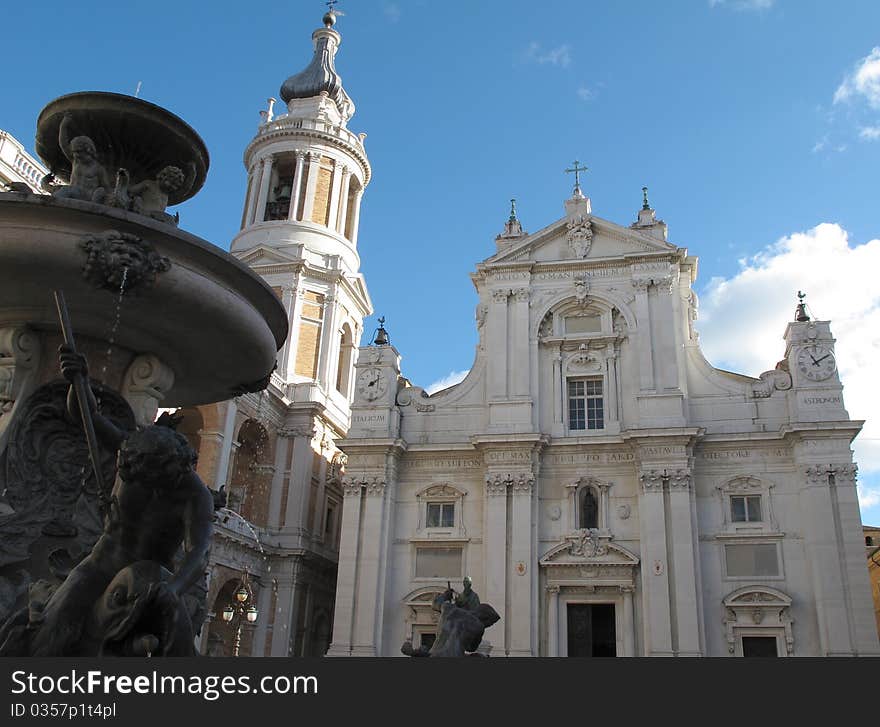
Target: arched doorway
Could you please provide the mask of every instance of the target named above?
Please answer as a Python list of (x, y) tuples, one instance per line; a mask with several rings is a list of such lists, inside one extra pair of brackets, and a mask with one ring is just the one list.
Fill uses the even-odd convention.
[(235, 464), (230, 484), (228, 506), (254, 525), (263, 526), (267, 524), (272, 475), (269, 465), (271, 458), (268, 433), (263, 425), (255, 419), (248, 419), (241, 426), (237, 439), (239, 447), (235, 459)]

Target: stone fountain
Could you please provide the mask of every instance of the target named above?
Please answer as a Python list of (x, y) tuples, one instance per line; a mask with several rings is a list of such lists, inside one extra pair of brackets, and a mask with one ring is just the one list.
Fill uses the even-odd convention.
[[(181, 407), (211, 403), (265, 388), (287, 334), (286, 312), (270, 287), (250, 269), (214, 245), (181, 229), (166, 208), (192, 198), (204, 183), (209, 165), (207, 148), (193, 129), (175, 115), (142, 99), (110, 93), (86, 92), (62, 96), (43, 108), (37, 123), (36, 150), (52, 171), (42, 183), (47, 194), (1, 193), (0, 201), (0, 654), (190, 653), (186, 628), (175, 637), (161, 627), (181, 619), (161, 617), (177, 609), (195, 633), (204, 615), (203, 594), (192, 578), (174, 575), (175, 566), (196, 572), (198, 558), (179, 545), (183, 529), (211, 528), (203, 507), (207, 496), (190, 465), (165, 472), (166, 460), (149, 443), (134, 432), (150, 432), (159, 407)], [(153, 487), (169, 500), (191, 497), (176, 520), (156, 510), (152, 526), (170, 529), (164, 541), (138, 548), (138, 562), (108, 559), (107, 550), (136, 535), (137, 520), (125, 517), (135, 486), (119, 487), (136, 480), (134, 461), (149, 462), (137, 492)], [(111, 571), (87, 603), (79, 603), (81, 628), (54, 650), (27, 646), (53, 611), (73, 608), (57, 594), (86, 573), (88, 564)], [(69, 350), (64, 374), (59, 367), (58, 347), (64, 342), (59, 317), (61, 306), (68, 315), (78, 356)], [(86, 375), (94, 396), (79, 395), (82, 422), (77, 419), (69, 384)], [(84, 431), (97, 429), (99, 444), (88, 447)], [(153, 553), (177, 548), (176, 560)], [(54, 291), (62, 291), (65, 304), (56, 307)], [(116, 476), (117, 450), (121, 477), (111, 493)]]

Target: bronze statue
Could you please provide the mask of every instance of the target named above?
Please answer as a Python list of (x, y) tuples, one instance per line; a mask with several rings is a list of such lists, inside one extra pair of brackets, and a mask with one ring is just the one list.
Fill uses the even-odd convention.
[[(118, 478), (113, 490), (103, 532), (92, 550), (51, 594), (32, 585), (29, 606), (15, 614), (0, 631), (0, 656), (85, 656), (109, 653), (120, 655), (194, 655), (192, 619), (196, 608), (183, 597), (204, 574), (211, 542), (214, 505), (210, 491), (191, 468), (195, 458), (184, 437), (161, 423), (129, 432), (121, 430), (99, 412), (92, 392), (87, 388), (90, 408), (97, 436), (104, 447), (118, 452)], [(60, 350), (61, 372), (70, 383), (78, 376), (87, 377), (86, 358), (63, 345)], [(68, 409), (73, 420), (77, 418), (73, 386), (68, 393)], [(174, 560), (182, 544), (185, 553), (175, 569)]]
[(480, 604), (480, 600), (478, 594), (472, 590), (472, 580), (469, 576), (465, 576), (463, 580), (463, 591), (455, 596), (455, 605), (470, 611), (475, 611)]
[(91, 138), (81, 135), (70, 139), (71, 114), (67, 113), (63, 117), (59, 129), (59, 145), (63, 153), (71, 163), (71, 171), (69, 184), (54, 190), (53, 195), (57, 197), (99, 202), (103, 201), (107, 191), (111, 186), (107, 172), (99, 161), (95, 145)]
[(472, 609), (458, 605), (461, 594), (457, 597), (451, 587), (435, 598), (432, 605), (433, 609), (440, 612), (440, 617), (437, 636), (431, 648), (424, 646), (414, 649), (411, 641), (406, 641), (400, 649), (403, 654), (414, 657), (448, 657), (481, 656), (477, 652), (485, 630), (501, 619), (499, 615), (490, 604), (480, 603), (476, 593), (469, 589), (471, 578), (465, 578), (465, 587), (470, 593), (465, 602), (472, 603), (476, 602), (476, 606)]
[(129, 187), (128, 192), (131, 198), (131, 210), (137, 213), (145, 215), (169, 224), (176, 224), (176, 218), (170, 215), (165, 211), (169, 201), (169, 195), (182, 190), (183, 195), (192, 188), (196, 175), (196, 165), (191, 161), (186, 177), (180, 167), (168, 165), (158, 172), (155, 180), (149, 179)]

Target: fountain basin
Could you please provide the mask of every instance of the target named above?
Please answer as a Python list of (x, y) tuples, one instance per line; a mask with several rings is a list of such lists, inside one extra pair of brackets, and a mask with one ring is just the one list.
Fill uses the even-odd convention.
[[(52, 290), (64, 290), (75, 335), (106, 343), (115, 318), (118, 290), (99, 288), (83, 274), (87, 256), (81, 240), (113, 230), (142, 239), (171, 264), (167, 271), (157, 273), (153, 285), (145, 284), (123, 295), (120, 322), (112, 344), (117, 367), (127, 365), (123, 358), (152, 353), (174, 372), (174, 381), (163, 398), (161, 406), (188, 406), (220, 401), (249, 390), (259, 390), (259, 382), (269, 376), (288, 331), (287, 315), (277, 296), (263, 280), (231, 255), (197, 236), (137, 214), (89, 202), (8, 192), (0, 196), (0, 328), (22, 326), (45, 333), (42, 359), (52, 366), (39, 377), (44, 380), (59, 376), (54, 351), (45, 349), (56, 342), (59, 328)], [(94, 357), (90, 356), (93, 377), (96, 373)]]
[(176, 166), (185, 171), (191, 162), (196, 167), (192, 187), (170, 193), (168, 204), (175, 205), (195, 195), (204, 184), (209, 164), (209, 155), (203, 140), (185, 121), (159, 106), (135, 97), (107, 92), (88, 91), (68, 94), (55, 99), (42, 110), (38, 118), (35, 149), (58, 179), (68, 181), (71, 171), (71, 164), (58, 145), (59, 131), (63, 117), (69, 113), (75, 133), (87, 135), (95, 143), (100, 161), (111, 174), (120, 168), (128, 169), (132, 183), (155, 178), (164, 166)]

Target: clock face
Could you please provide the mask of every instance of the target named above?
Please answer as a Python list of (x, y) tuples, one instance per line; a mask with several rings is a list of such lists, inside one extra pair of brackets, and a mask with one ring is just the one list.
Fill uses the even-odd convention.
[(836, 369), (836, 360), (831, 350), (825, 346), (814, 343), (803, 348), (797, 356), (797, 366), (800, 373), (807, 379), (813, 381), (819, 381), (827, 379), (833, 375)]
[(382, 370), (378, 368), (368, 368), (361, 372), (358, 377), (358, 391), (363, 397), (369, 401), (373, 401), (383, 395), (387, 389), (387, 382), (382, 374)]

